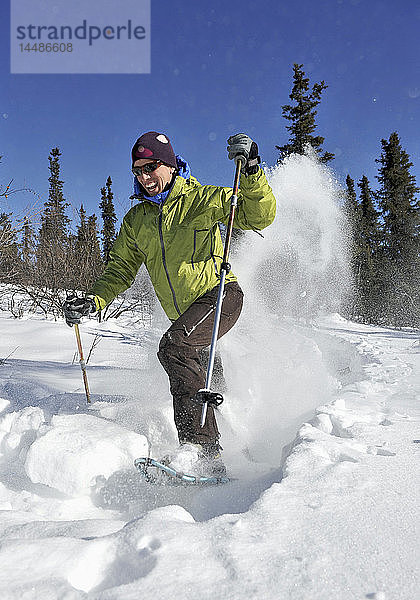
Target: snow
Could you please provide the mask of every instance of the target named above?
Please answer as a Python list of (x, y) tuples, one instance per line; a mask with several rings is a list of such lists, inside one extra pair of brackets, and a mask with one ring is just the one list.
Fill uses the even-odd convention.
[[(356, 325), (331, 314), (307, 326), (301, 349), (307, 353), (309, 381), (322, 366), (321, 380), (331, 385), (332, 371), (349, 381), (323, 393), (319, 384), (314, 387), (319, 406), (286, 407), (283, 399), (276, 400), (292, 421), (309, 413), (286, 442), (281, 429), (277, 448), (271, 431), (264, 440), (264, 419), (255, 424), (244, 447), (245, 434), (242, 430), (235, 445), (232, 429), (244, 419), (249, 425), (251, 416), (231, 408), (223, 416), (226, 463), (236, 482), (214, 489), (152, 489), (140, 480), (131, 463), (136, 456), (147, 454), (149, 441), (159, 449), (176, 447), (167, 396), (151, 395), (152, 379), (160, 378), (159, 371), (148, 367), (158, 336), (153, 330), (136, 329), (136, 342), (121, 350), (121, 337), (112, 337), (113, 324), (101, 324), (105, 335), (88, 367), (93, 403), (89, 407), (84, 399), (79, 364), (71, 364), (75, 341), (64, 323), (46, 323), (46, 338), (41, 337), (39, 319), (13, 320), (2, 314), (0, 356), (7, 355), (11, 335), (20, 349), (0, 367), (0, 564), (0, 595), (5, 598), (114, 598), (206, 598), (344, 598), (418, 598), (418, 535), (420, 351), (418, 333)], [(48, 348), (48, 336), (52, 329), (63, 339), (53, 361)], [(99, 328), (90, 322), (81, 329), (86, 348)], [(31, 340), (36, 329), (38, 338), (36, 358), (25, 347), (25, 340)], [(120, 356), (122, 367), (102, 366), (114, 352)], [(143, 354), (141, 374), (132, 363), (132, 353)], [(304, 335), (305, 326), (298, 325), (299, 337)], [(347, 361), (350, 373), (343, 371), (343, 361)], [(262, 439), (252, 442), (258, 429)], [(262, 448), (268, 439), (270, 446), (264, 454)], [(341, 360), (333, 352), (340, 348)], [(275, 425), (282, 420), (274, 414)]]
[(136, 456), (148, 456), (148, 444), (145, 437), (125, 429), (118, 425), (91, 415), (75, 414), (77, 415), (56, 415), (52, 418), (50, 427), (45, 430), (38, 429), (40, 436), (31, 445), (25, 463), (25, 470), (32, 482), (45, 484), (62, 492), (69, 496), (79, 495), (90, 492), (90, 487), (97, 477), (108, 477), (120, 469), (130, 468)]
[[(331, 209), (335, 188), (327, 171), (302, 159), (272, 173), (272, 184), (283, 205), (280, 218), (262, 240), (257, 236), (246, 239), (249, 251), (231, 259), (245, 289), (246, 305), (239, 323), (220, 343), (228, 386), (218, 419), (227, 468), (234, 481), (213, 488), (149, 487), (133, 468), (134, 457), (150, 454), (158, 458), (173, 452), (177, 446), (167, 379), (155, 356), (159, 340), (168, 323), (158, 311), (150, 326), (133, 322), (126, 316), (100, 324), (90, 319), (80, 327), (86, 356), (96, 335), (98, 341), (87, 367), (92, 403), (86, 403), (73, 328), (33, 314), (16, 321), (5, 309), (0, 315), (0, 598), (126, 600), (142, 598), (197, 600), (223, 599), (348, 600), (417, 600), (419, 585), (420, 340), (418, 331), (388, 329), (351, 323), (329, 309), (316, 316), (315, 308), (331, 300), (334, 307), (346, 287), (345, 244), (340, 242), (340, 216)], [(295, 256), (303, 267), (300, 277), (286, 280), (282, 268), (284, 256)], [(316, 243), (320, 250), (313, 262), (307, 246)], [(274, 291), (288, 288), (281, 300)], [(286, 304), (293, 316), (281, 316)]]

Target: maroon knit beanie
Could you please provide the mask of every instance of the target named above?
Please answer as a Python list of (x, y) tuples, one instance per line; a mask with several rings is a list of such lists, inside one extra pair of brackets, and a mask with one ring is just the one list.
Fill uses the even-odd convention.
[(176, 157), (169, 139), (165, 134), (152, 131), (139, 136), (132, 149), (132, 166), (138, 159), (153, 159), (160, 160), (168, 166), (177, 167)]

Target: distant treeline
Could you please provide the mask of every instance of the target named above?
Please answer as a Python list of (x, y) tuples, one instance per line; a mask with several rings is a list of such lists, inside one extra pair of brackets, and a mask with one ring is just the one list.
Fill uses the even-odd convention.
[[(386, 139), (381, 140), (382, 151), (378, 160), (377, 188), (374, 189), (364, 174), (358, 182), (359, 194), (351, 176), (347, 175), (343, 206), (348, 222), (353, 282), (353, 292), (343, 308), (344, 316), (364, 322), (400, 327), (405, 326), (418, 327), (420, 323), (420, 206), (415, 178), (410, 172), (412, 165), (409, 156), (402, 146), (398, 135), (395, 131)], [(116, 216), (113, 202), (112, 179), (108, 177), (98, 196), (101, 222), (99, 226), (96, 214), (87, 215), (82, 203), (79, 209), (76, 231), (71, 233), (71, 222), (66, 213), (68, 206), (63, 194), (63, 182), (60, 178), (60, 150), (54, 147), (48, 156), (50, 173), (48, 199), (39, 213), (18, 217), (10, 212), (0, 212), (0, 282), (15, 284), (26, 290), (48, 290), (52, 294), (66, 290), (87, 291), (108, 262), (109, 252), (116, 237)], [(276, 147), (279, 151), (279, 163), (292, 153), (304, 154), (310, 146), (321, 162), (328, 163), (334, 159), (334, 154), (323, 150), (324, 138), (315, 134), (317, 108), (323, 92), (328, 86), (322, 81), (311, 86), (303, 70), (303, 65), (295, 64), (293, 68), (293, 84), (290, 96), (291, 104), (282, 106), (282, 114), (289, 123), (286, 127), (289, 137), (287, 143)], [(12, 189), (10, 184), (0, 188), (0, 199), (18, 191)]]
[[(82, 203), (78, 211), (78, 221), (75, 233), (70, 230), (71, 222), (66, 213), (69, 204), (65, 200), (63, 193), (63, 182), (60, 178), (60, 150), (54, 147), (49, 154), (49, 196), (41, 211), (34, 214), (28, 214), (19, 219), (14, 219), (13, 213), (0, 213), (0, 283), (17, 283), (48, 288), (52, 290), (77, 290), (86, 291), (100, 274), (108, 260), (110, 250), (116, 237), (116, 216), (113, 202), (112, 181), (108, 176), (105, 186), (101, 188), (99, 208), (102, 219), (102, 227), (100, 233), (96, 214), (88, 216)], [(35, 231), (34, 222), (40, 223), (39, 230)], [(7, 190), (6, 196), (14, 190)]]

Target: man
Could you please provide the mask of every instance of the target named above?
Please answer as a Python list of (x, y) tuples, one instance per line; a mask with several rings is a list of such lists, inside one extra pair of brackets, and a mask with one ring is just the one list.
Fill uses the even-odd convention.
[[(175, 154), (166, 134), (151, 131), (139, 136), (132, 149), (132, 166), (135, 193), (138, 203), (125, 215), (118, 237), (110, 253), (110, 259), (102, 275), (93, 286), (86, 298), (69, 298), (63, 306), (67, 324), (79, 323), (81, 317), (102, 309), (119, 294), (131, 286), (142, 263), (146, 266), (158, 298), (172, 324), (160, 342), (158, 357), (169, 378), (180, 448), (170, 464), (176, 468), (201, 474), (221, 475), (226, 471), (220, 456), (219, 434), (213, 407), (209, 405), (204, 428), (200, 426), (201, 406), (194, 399), (196, 392), (205, 386), (206, 373), (200, 362), (200, 351), (209, 346), (211, 341), (223, 250), (219, 224), (228, 222), (232, 189), (218, 186), (202, 185), (191, 175), (188, 163), (180, 156)], [(228, 139), (229, 159), (243, 157), (237, 208), (234, 224), (236, 228), (260, 230), (269, 225), (275, 218), (275, 198), (263, 172), (259, 166), (258, 146), (245, 134), (236, 134)], [(242, 309), (243, 293), (231, 270), (227, 275), (219, 332), (219, 338), (229, 331), (236, 322)]]

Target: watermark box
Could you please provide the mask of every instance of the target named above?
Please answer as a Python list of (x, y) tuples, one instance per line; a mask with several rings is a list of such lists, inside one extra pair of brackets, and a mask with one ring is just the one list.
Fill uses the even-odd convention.
[(151, 11), (150, 0), (121, 0), (114, 2), (102, 0), (16, 0), (11, 0), (11, 74), (150, 74), (151, 46), (150, 15)]

